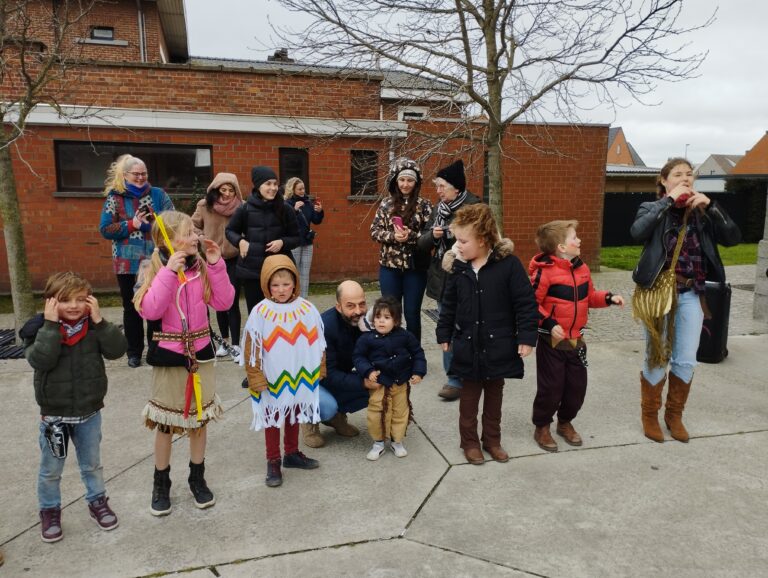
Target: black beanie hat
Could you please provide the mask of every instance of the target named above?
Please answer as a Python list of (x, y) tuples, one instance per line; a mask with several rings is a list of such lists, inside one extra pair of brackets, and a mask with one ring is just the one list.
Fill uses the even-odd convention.
[(436, 177), (441, 178), (445, 180), (460, 192), (464, 191), (466, 187), (466, 183), (463, 160), (459, 159), (453, 163), (443, 168), (438, 171)]
[(277, 176), (271, 168), (266, 166), (254, 166), (251, 171), (251, 178), (253, 183), (254, 191), (258, 191), (260, 186), (265, 182), (272, 179), (277, 180)]

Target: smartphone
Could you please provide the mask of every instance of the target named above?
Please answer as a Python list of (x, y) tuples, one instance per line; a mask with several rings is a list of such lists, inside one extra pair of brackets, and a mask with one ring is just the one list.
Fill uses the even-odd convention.
[(391, 222), (394, 227), (399, 229), (403, 229), (404, 227), (402, 219), (400, 216), (394, 216), (391, 218)]

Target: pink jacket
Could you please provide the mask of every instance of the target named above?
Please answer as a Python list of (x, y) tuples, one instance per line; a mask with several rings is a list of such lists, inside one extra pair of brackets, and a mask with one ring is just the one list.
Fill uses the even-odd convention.
[[(212, 289), (210, 302), (206, 305), (203, 295), (203, 287), (199, 271), (193, 269), (186, 272), (188, 281), (181, 289), (177, 299), (187, 321), (187, 325), (190, 332), (206, 329), (209, 325), (207, 308), (208, 304), (218, 311), (227, 311), (233, 303), (235, 291), (227, 276), (225, 263), (223, 257), (213, 265), (208, 265), (208, 278)], [(158, 272), (149, 289), (142, 299), (140, 315), (147, 320), (161, 320), (162, 332), (182, 332), (182, 321), (175, 303), (180, 284), (177, 274), (163, 266)], [(184, 354), (182, 342), (159, 341), (158, 346), (177, 353)], [(199, 351), (208, 345), (210, 337), (195, 340), (195, 351)]]

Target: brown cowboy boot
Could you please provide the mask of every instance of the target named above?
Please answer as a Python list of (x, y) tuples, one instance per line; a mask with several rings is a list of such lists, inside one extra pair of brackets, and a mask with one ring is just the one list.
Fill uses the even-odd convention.
[(664, 436), (658, 421), (658, 412), (662, 404), (662, 395), (664, 384), (666, 377), (655, 385), (650, 384), (644, 377), (641, 371), (640, 375), (641, 385), (641, 418), (645, 436), (654, 441), (660, 443), (664, 442)]
[(322, 422), (326, 425), (334, 428), (337, 434), (344, 437), (355, 437), (360, 433), (358, 428), (348, 423), (346, 414), (339, 412), (330, 420)]
[(557, 444), (551, 435), (550, 426), (546, 425), (547, 426), (536, 426), (534, 434), (534, 439), (541, 449), (550, 452), (557, 452), (558, 448)]
[(689, 435), (682, 422), (682, 414), (690, 391), (691, 383), (686, 383), (672, 372), (669, 372), (669, 387), (666, 402), (664, 420), (673, 438), (686, 444), (689, 440)]
[(319, 448), (325, 446), (325, 441), (320, 432), (319, 424), (301, 424), (301, 429), (303, 441), (306, 446), (312, 448)]

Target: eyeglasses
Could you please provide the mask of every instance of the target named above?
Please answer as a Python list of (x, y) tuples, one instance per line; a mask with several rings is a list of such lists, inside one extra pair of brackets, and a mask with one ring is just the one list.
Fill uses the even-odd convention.
[(135, 178), (145, 178), (149, 175), (148, 174), (147, 172), (127, 172), (126, 174), (132, 175)]

